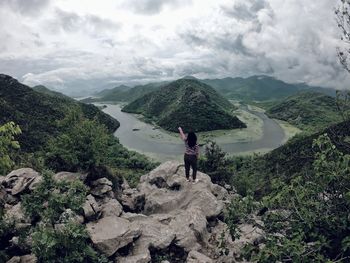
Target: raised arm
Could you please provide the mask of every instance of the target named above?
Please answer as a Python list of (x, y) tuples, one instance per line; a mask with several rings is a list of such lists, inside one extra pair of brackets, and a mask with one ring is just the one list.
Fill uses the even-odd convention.
[(180, 136), (182, 140), (186, 140), (186, 137), (184, 133), (183, 132), (182, 128), (180, 127), (178, 127), (178, 128), (180, 135)]

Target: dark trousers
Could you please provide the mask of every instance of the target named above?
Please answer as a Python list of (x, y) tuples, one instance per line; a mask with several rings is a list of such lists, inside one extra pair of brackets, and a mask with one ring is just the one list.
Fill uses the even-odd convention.
[(194, 181), (196, 179), (197, 167), (197, 156), (195, 155), (191, 155), (185, 154), (184, 156), (185, 170), (186, 178), (189, 179), (190, 168), (191, 166), (193, 171), (192, 175)]

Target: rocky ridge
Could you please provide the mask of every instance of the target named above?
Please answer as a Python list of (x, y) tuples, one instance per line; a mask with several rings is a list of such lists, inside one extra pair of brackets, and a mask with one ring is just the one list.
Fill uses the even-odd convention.
[[(65, 211), (60, 218), (70, 218), (81, 224), (85, 225), (93, 246), (113, 262), (122, 263), (173, 262), (203, 263), (208, 262), (235, 262), (235, 258), (239, 257), (242, 244), (247, 242), (256, 244), (262, 241), (263, 233), (253, 224), (244, 224), (240, 226), (241, 232), (241, 238), (233, 241), (229, 233), (227, 225), (223, 221), (223, 210), (234, 194), (234, 190), (228, 192), (225, 188), (212, 183), (209, 176), (199, 172), (198, 176), (199, 182), (195, 184), (187, 182), (184, 176), (184, 168), (179, 162), (171, 161), (162, 164), (151, 172), (141, 177), (140, 183), (137, 188), (130, 188), (126, 182), (122, 185), (122, 190), (117, 193), (112, 190), (113, 183), (106, 178), (101, 178), (89, 183), (90, 187), (86, 200), (82, 208), (82, 214), (78, 215), (71, 211)], [(42, 180), (42, 175), (29, 168), (22, 168), (0, 178), (0, 199), (5, 209), (5, 220), (13, 221), (16, 228), (30, 227), (31, 222), (22, 211), (21, 202), (21, 194), (29, 192)], [(62, 172), (54, 176), (54, 180), (86, 180), (87, 175), (74, 173)], [(33, 254), (13, 256), (8, 262), (38, 262)], [(16, 246), (17, 237), (13, 237), (10, 246)], [(30, 245), (30, 236), (27, 241)]]

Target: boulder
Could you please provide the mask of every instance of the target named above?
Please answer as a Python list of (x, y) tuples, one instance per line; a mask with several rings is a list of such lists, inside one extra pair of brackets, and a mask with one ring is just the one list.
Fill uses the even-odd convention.
[(96, 222), (87, 223), (86, 227), (90, 237), (95, 247), (102, 253), (103, 253), (109, 257), (113, 255), (118, 249), (123, 247), (129, 244), (135, 240), (141, 234), (141, 230), (136, 228), (127, 220), (123, 218), (112, 216), (106, 217), (100, 219)]
[(102, 205), (102, 210), (101, 208), (102, 216), (103, 217), (114, 216), (119, 217), (123, 211), (122, 205), (115, 199), (109, 199), (107, 202)]
[(197, 252), (199, 251), (193, 251), (193, 250), (188, 254), (187, 261), (185, 262), (190, 263), (213, 263), (214, 261), (205, 255), (201, 253)]
[(17, 230), (26, 227), (31, 226), (31, 221), (24, 213), (22, 208), (21, 203), (19, 203), (13, 206), (6, 206), (5, 208), (5, 212), (4, 219), (8, 222), (13, 222), (15, 223), (15, 227)]
[(85, 218), (90, 219), (97, 216), (101, 210), (101, 208), (98, 204), (95, 199), (92, 195), (88, 195), (84, 204), (83, 205), (83, 209)]
[(93, 195), (98, 197), (102, 197), (108, 193), (112, 191), (112, 189), (113, 183), (106, 178), (101, 178), (97, 180), (96, 180), (91, 183), (92, 186), (90, 192)]
[(24, 263), (37, 263), (37, 261), (38, 261), (36, 256), (31, 254), (27, 255), (21, 256), (21, 261), (19, 262)]
[(145, 202), (145, 194), (141, 193), (135, 189), (125, 189), (122, 194), (120, 200), (123, 207), (126, 212), (134, 212), (139, 213), (143, 211)]
[(30, 168), (22, 168), (13, 171), (6, 176), (4, 181), (3, 182), (3, 183), (7, 189), (7, 191), (11, 193), (13, 195), (17, 195), (21, 193), (25, 190), (29, 188), (29, 186), (33, 183), (35, 179), (38, 181), (40, 176), (39, 173)]
[(67, 181), (68, 182), (72, 182), (76, 180), (78, 180), (84, 182), (87, 177), (87, 174), (78, 173), (64, 172), (58, 172), (60, 173), (56, 173), (53, 177), (57, 182)]
[(19, 256), (15, 256), (13, 257), (9, 260), (5, 263), (21, 263), (21, 258)]

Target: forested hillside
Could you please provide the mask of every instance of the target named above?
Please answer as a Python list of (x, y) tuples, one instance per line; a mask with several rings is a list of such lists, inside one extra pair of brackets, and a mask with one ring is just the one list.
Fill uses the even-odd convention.
[(176, 132), (180, 125), (187, 130), (202, 131), (225, 129), (242, 128), (246, 127), (234, 114), (234, 106), (219, 94), (211, 87), (196, 80), (186, 79), (180, 79), (169, 84), (132, 102), (123, 108), (123, 111), (133, 113), (143, 114), (145, 117), (154, 121), (160, 126), (167, 130)]

